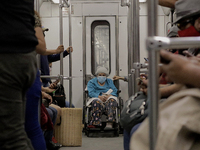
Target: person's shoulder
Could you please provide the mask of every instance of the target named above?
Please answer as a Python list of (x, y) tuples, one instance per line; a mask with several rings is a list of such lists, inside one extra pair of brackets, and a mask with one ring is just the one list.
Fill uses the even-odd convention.
[(87, 83), (95, 83), (97, 80), (96, 76), (95, 78), (94, 78), (88, 81), (90, 82)]
[(112, 83), (114, 81), (112, 79), (108, 78), (107, 77), (107, 82)]

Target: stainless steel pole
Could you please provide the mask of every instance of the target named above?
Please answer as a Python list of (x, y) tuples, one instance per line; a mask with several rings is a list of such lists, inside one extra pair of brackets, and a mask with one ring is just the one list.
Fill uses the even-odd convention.
[[(149, 83), (148, 94), (148, 98), (150, 101), (149, 126), (149, 136), (150, 150), (154, 150), (155, 148), (157, 137), (157, 131), (158, 113), (158, 101), (159, 97), (158, 90), (158, 77), (159, 79), (158, 72), (158, 67), (159, 55), (159, 51), (156, 51), (152, 49), (148, 51), (149, 63)], [(149, 37), (156, 36), (157, 34), (157, 8), (158, 4), (157, 0), (149, 0), (148, 3), (148, 35)]]
[[(115, 37), (116, 45), (115, 43), (116, 47), (116, 73), (115, 73), (118, 77), (119, 75), (119, 16), (116, 16), (115, 19)], [(118, 80), (116, 85), (114, 85), (118, 88), (116, 89), (119, 89), (119, 82)]]
[(133, 51), (134, 47), (133, 42), (133, 19), (132, 21), (133, 15), (132, 17), (133, 13), (132, 14), (133, 10), (133, 0), (131, 0), (128, 10), (128, 14), (127, 19), (128, 20), (127, 24), (128, 28), (127, 26), (128, 32), (128, 82), (129, 80), (128, 85), (128, 91), (129, 97), (133, 95), (134, 93), (134, 76), (132, 71), (133, 67)]
[[(131, 5), (133, 5), (133, 9), (132, 13), (133, 13), (132, 17), (134, 18), (130, 19), (134, 21), (132, 22), (133, 30), (133, 47), (134, 45), (133, 52), (133, 61), (134, 65), (136, 63), (140, 63), (140, 39), (139, 32), (140, 28), (139, 27), (140, 23), (138, 22), (140, 22), (139, 17), (139, 0), (132, 0)], [(139, 90), (136, 80), (136, 78), (140, 76), (140, 68), (135, 68), (134, 79), (134, 93), (138, 92), (138, 88)]]
[[(83, 105), (85, 109), (86, 107), (86, 97), (85, 93), (86, 83), (86, 18), (87, 17), (83, 16), (82, 23), (82, 38), (83, 54)], [(85, 122), (85, 112), (83, 109), (83, 125)]]
[[(59, 18), (60, 32), (60, 45), (63, 45), (63, 18), (62, 9), (63, 5), (62, 0), (58, 1), (60, 2), (59, 7), (60, 5), (59, 14)], [(63, 84), (63, 77), (62, 79), (63, 73), (63, 53), (64, 52), (60, 53), (60, 74), (61, 78), (60, 83)]]
[[(69, 53), (69, 77), (71, 77), (69, 81), (69, 95), (70, 109), (72, 106), (72, 61), (71, 50)], [(72, 37), (71, 30), (72, 32), (71, 23), (71, 5), (68, 0), (69, 8), (68, 14), (69, 20), (69, 45), (72, 46)]]

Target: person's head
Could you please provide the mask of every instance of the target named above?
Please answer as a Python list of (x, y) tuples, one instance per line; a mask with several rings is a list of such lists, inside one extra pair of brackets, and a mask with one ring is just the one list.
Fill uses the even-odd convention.
[(98, 82), (102, 84), (105, 82), (108, 75), (109, 74), (107, 69), (104, 67), (98, 67), (96, 73), (95, 73), (97, 77)]
[(181, 31), (178, 32), (178, 33), (180, 37), (195, 36), (200, 36), (200, 4), (199, 0), (179, 0), (175, 3), (176, 15), (176, 21), (174, 22)]

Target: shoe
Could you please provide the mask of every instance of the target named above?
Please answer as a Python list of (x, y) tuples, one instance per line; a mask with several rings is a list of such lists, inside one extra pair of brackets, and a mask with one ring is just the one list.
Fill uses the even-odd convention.
[(52, 138), (53, 143), (58, 143), (54, 136)]
[(47, 148), (47, 150), (57, 150), (62, 147), (62, 145), (58, 143), (53, 143), (55, 142), (51, 141), (50, 142), (46, 144)]

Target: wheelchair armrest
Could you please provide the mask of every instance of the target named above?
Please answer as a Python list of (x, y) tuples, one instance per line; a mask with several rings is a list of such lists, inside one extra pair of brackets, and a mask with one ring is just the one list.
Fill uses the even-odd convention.
[(121, 90), (119, 90), (118, 89), (117, 94), (121, 93)]

